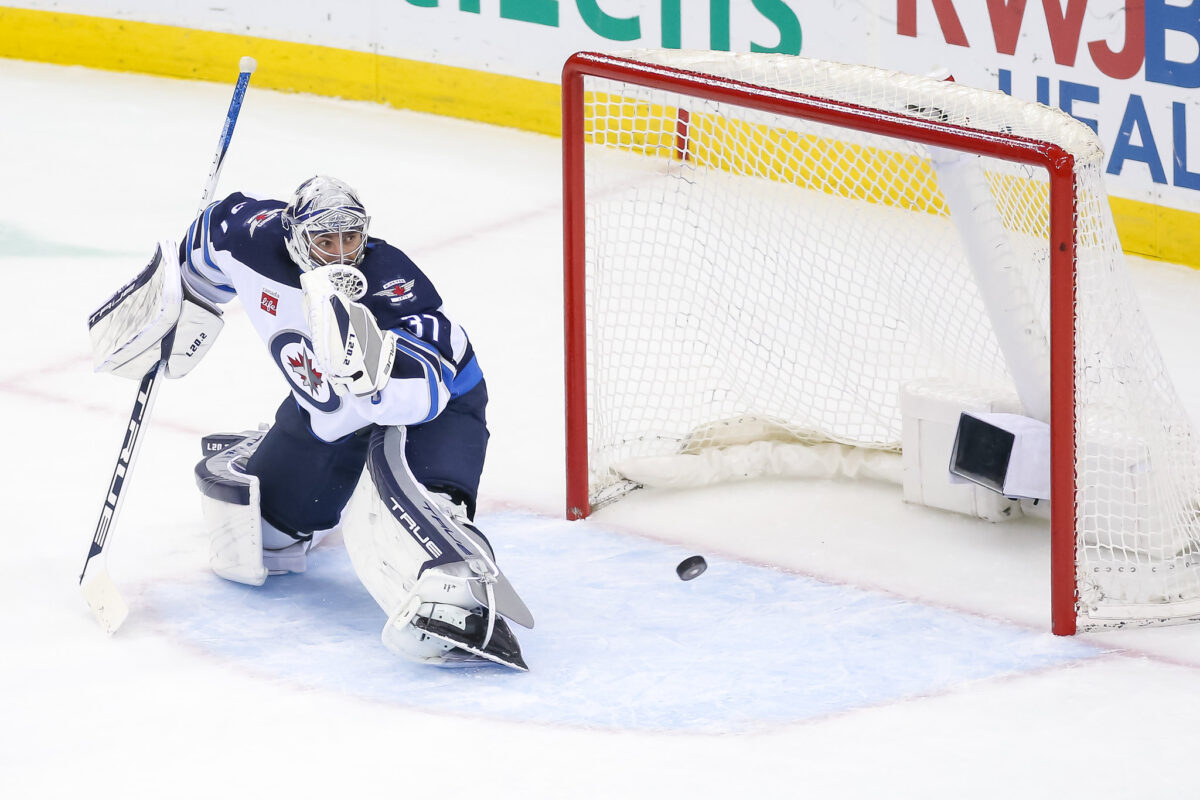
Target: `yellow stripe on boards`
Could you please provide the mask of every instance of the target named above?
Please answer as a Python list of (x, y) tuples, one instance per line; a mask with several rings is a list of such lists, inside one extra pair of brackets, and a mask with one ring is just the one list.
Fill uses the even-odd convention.
[[(253, 84), (257, 87), (360, 100), (553, 135), (561, 134), (560, 87), (554, 84), (343, 49), (125, 20), (0, 6), (0, 57), (199, 80), (230, 81), (239, 57), (252, 54), (258, 62)], [(1200, 214), (1113, 196), (1111, 204), (1122, 245), (1129, 253), (1200, 267)], [(928, 176), (906, 170), (905, 163), (885, 164), (851, 151), (840, 155), (868, 168), (857, 179), (854, 197), (934, 210), (941, 201), (928, 195)], [(619, 134), (628, 141), (649, 139), (669, 157), (675, 146), (674, 119), (648, 109), (619, 112), (627, 117), (627, 127)], [(748, 128), (726, 132), (736, 143), (714, 157), (732, 160), (739, 149), (762, 132)], [(801, 169), (805, 166), (789, 164), (784, 140), (768, 139), (777, 169)], [(875, 169), (898, 170), (903, 179), (881, 180)]]
[(472, 120), (556, 136), (561, 134), (561, 93), (559, 85), (472, 70), (381, 56), (378, 60), (378, 87), (376, 100), (387, 105)]
[(235, 76), (239, 57), (251, 54), (259, 63), (252, 83), (256, 87), (383, 103), (395, 107), (472, 120), (558, 136), (561, 129), (560, 90), (557, 84), (329, 47), (109, 18), (0, 7), (0, 57), (201, 80), (228, 81)]
[(1200, 268), (1200, 214), (1125, 198), (1110, 197), (1110, 203), (1123, 248), (1126, 252), (1164, 261)]

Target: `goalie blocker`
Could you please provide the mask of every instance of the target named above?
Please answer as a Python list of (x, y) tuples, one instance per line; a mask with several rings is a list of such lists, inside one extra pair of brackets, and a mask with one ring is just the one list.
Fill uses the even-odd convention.
[(167, 378), (179, 378), (190, 372), (212, 346), (223, 326), (222, 312), (212, 304), (192, 291), (182, 279), (177, 247), (174, 242), (160, 242), (147, 266), (90, 315), (88, 322), (95, 371), (138, 380), (163, 360)]

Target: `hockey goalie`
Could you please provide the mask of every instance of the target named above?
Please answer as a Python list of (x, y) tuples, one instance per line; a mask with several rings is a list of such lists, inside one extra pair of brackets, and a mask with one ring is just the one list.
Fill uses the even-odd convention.
[(207, 207), (190, 226), (182, 243), (161, 242), (148, 266), (94, 313), (89, 323), (96, 369), (137, 379), (163, 361), (166, 377), (182, 377), (210, 349), (223, 324), (219, 306), (237, 297), (290, 388), (268, 429), (207, 437), (208, 456), (196, 467), (214, 572), (228, 580), (260, 586), (272, 575), (304, 572), (309, 550), (339, 526), (359, 579), (389, 617), (381, 635), (386, 647), (405, 657), (435, 665), (497, 664), (527, 670), (508, 620), (532, 629), (534, 618), (497, 565), (491, 545), (473, 521), (487, 441), (485, 380), (464, 329), (447, 316), (435, 286), (402, 250), (368, 234), (369, 218), (355, 191), (340, 180), (319, 175), (304, 182), (287, 202), (237, 192)]

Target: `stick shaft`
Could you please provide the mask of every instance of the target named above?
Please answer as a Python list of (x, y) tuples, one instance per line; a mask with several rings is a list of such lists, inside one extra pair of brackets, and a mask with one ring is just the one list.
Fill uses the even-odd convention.
[[(111, 634), (122, 623), (127, 609), (108, 576), (105, 562), (125, 493), (157, 393), (166, 362), (160, 361), (142, 377), (130, 416), (123, 443), (117, 459), (80, 578), (85, 597), (103, 627)], [(215, 190), (251, 75), (256, 67), (254, 59), (245, 57), (240, 60), (238, 78), (205, 186), (200, 206), (201, 212), (208, 205)]]
[(253, 58), (243, 56), (239, 66), (240, 72), (221, 133), (200, 204), (200, 212), (204, 209), (212, 199), (223, 165), (250, 78), (257, 65)]
[(144, 424), (155, 398), (161, 363), (146, 373), (141, 380), (126, 430), (124, 439), (110, 480), (109, 489), (104, 501), (80, 580), (82, 584), (91, 560), (103, 552), (121, 506), (124, 495), (123, 490), (140, 446)]

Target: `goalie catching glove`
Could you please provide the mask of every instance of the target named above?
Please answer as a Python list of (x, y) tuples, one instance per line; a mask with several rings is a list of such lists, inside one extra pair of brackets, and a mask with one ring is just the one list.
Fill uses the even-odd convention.
[(365, 288), (365, 280), (356, 269), (339, 264), (307, 271), (301, 276), (305, 314), (312, 336), (314, 354), (318, 363), (325, 367), (330, 387), (339, 395), (369, 396), (381, 391), (390, 379), (396, 352), (397, 335), (391, 331), (381, 331), (371, 311), (357, 301)]
[(167, 241), (160, 243), (148, 265), (132, 280), (115, 293), (90, 315), (88, 322), (95, 370), (138, 380), (163, 360), (166, 364), (165, 373), (168, 378), (178, 378), (188, 373), (210, 348), (223, 326), (222, 312), (187, 286), (182, 277), (176, 243)]

